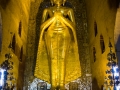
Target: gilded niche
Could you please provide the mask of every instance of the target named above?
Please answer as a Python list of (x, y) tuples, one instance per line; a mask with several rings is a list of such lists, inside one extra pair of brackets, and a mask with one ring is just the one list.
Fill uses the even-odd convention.
[(37, 57), (36, 61), (36, 65), (35, 69), (34, 76), (51, 84), (52, 88), (50, 89), (54, 90), (57, 89), (64, 90), (64, 88), (65, 84), (78, 78), (81, 76), (81, 70), (79, 57), (77, 40), (76, 35), (75, 23), (74, 14), (72, 8), (65, 7), (64, 5), (66, 1), (67, 0), (51, 0), (52, 7), (50, 7), (46, 8), (43, 12), (42, 22), (40, 26), (40, 30), (41, 30), (39, 42), (38, 47)]

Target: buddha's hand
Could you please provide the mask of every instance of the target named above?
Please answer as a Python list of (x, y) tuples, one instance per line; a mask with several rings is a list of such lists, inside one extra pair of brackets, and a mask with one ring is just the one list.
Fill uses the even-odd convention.
[(61, 12), (54, 12), (54, 16), (57, 18), (61, 18), (59, 17), (63, 16)]

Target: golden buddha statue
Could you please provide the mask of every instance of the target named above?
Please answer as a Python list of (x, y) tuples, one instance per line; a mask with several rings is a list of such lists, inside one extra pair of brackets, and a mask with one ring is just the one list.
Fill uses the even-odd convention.
[(35, 71), (34, 73), (35, 77), (36, 77), (47, 82), (51, 84), (52, 88), (51, 90), (55, 90), (57, 89), (64, 90), (65, 84), (76, 79), (81, 76), (81, 72), (79, 56), (78, 49), (76, 34), (75, 27), (75, 23), (74, 14), (72, 9), (67, 7), (64, 7), (66, 0), (51, 0), (52, 6), (53, 7), (46, 8), (43, 12), (42, 23), (40, 26), (40, 36), (38, 48), (36, 63)]

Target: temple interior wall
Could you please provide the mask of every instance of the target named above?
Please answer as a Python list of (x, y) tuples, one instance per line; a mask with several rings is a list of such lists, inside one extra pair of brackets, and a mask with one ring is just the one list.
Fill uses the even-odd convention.
[[(111, 38), (110, 40), (113, 46), (113, 51), (115, 51), (115, 45), (114, 41), (115, 34), (114, 36), (116, 21), (116, 14), (119, 2), (117, 1), (119, 0), (96, 0), (98, 1), (92, 0), (68, 0), (74, 7), (75, 15), (77, 23), (77, 35), (79, 47), (79, 51), (81, 63), (82, 71), (82, 83), (90, 79), (86, 78), (86, 74), (92, 74), (92, 83), (93, 89), (91, 90), (100, 90), (104, 83), (105, 71), (107, 68), (106, 64), (107, 62), (107, 55), (109, 51), (108, 42), (109, 44), (109, 38)], [(40, 33), (36, 31), (40, 29), (35, 27), (40, 27), (40, 20), (39, 20), (42, 13), (42, 8), (40, 11), (40, 6), (41, 0), (1, 0), (0, 3), (1, 21), (0, 19), (1, 23), (0, 25), (2, 26), (0, 33), (0, 65), (5, 59), (5, 54), (8, 53), (12, 53), (13, 55), (12, 61), (14, 62), (13, 69), (15, 79), (16, 78), (15, 82), (20, 90), (22, 90), (23, 84), (27, 86), (29, 81), (31, 82), (35, 79), (34, 75), (35, 61), (36, 55), (37, 45), (39, 34)], [(8, 47), (14, 35), (15, 35), (15, 42), (16, 40), (15, 48), (15, 52), (11, 51)], [(100, 39), (100, 35), (104, 36), (103, 37), (105, 47), (104, 52), (105, 53), (101, 53)], [(22, 63), (20, 60), (20, 55), (21, 47), (23, 47), (23, 52)], [(20, 21), (22, 23), (21, 30), (21, 37), (18, 32)], [(97, 34), (95, 37), (95, 22), (97, 26)], [(95, 58), (94, 59), (93, 50), (94, 46), (96, 50)], [(45, 3), (48, 0), (44, 0)], [(9, 33), (12, 32), (12, 35)], [(23, 82), (25, 83), (20, 83)]]
[[(101, 90), (101, 87), (102, 89), (104, 83), (104, 79), (106, 75), (105, 71), (106, 71), (108, 67), (106, 65), (108, 61), (107, 58), (107, 54), (108, 54), (110, 49), (109, 46), (109, 38), (111, 38), (110, 40), (113, 46), (113, 53), (115, 50), (114, 36), (115, 28), (116, 17), (116, 13), (118, 6), (119, 2), (116, 0), (114, 2), (110, 0), (96, 0), (98, 1), (93, 0), (89, 1), (90, 0), (85, 0), (86, 4), (87, 11), (88, 25), (89, 41), (89, 45), (91, 53), (90, 54), (91, 66), (92, 70), (91, 73), (92, 71), (93, 89), (91, 90)], [(104, 53), (101, 53), (100, 39), (100, 35), (104, 36), (103, 37), (104, 42), (105, 46), (105, 50)], [(93, 49), (94, 46), (96, 50), (96, 54), (95, 56), (96, 60), (94, 60)], [(95, 21), (97, 25), (97, 34), (95, 37)]]
[[(1, 38), (0, 49), (1, 49), (0, 52), (0, 64), (2, 64), (5, 59), (5, 54), (11, 53), (13, 56), (11, 60), (14, 64), (13, 65), (13, 69), (10, 71), (13, 72), (13, 76), (15, 79), (16, 80), (12, 80), (12, 83), (16, 85), (19, 89), (20, 90), (22, 90), (23, 84), (24, 83), (20, 83), (25, 81), (23, 81), (24, 75), (24, 65), (26, 57), (26, 45), (27, 41), (28, 25), (29, 16), (30, 6), (30, 2), (32, 1), (28, 0), (1, 0), (0, 3), (0, 7), (1, 19), (0, 17), (1, 24), (0, 22), (1, 27), (0, 40)], [(12, 41), (15, 42), (14, 49), (15, 47), (15, 50), (8, 48), (8, 47)], [(22, 49), (23, 47), (23, 52), (22, 52), (23, 54), (21, 59), (20, 57), (21, 47)], [(21, 35), (19, 35), (19, 28), (21, 28)], [(15, 36), (15, 40), (13, 40), (13, 36)], [(8, 81), (9, 83), (10, 85), (10, 81)], [(21, 27), (20, 25), (21, 22)]]

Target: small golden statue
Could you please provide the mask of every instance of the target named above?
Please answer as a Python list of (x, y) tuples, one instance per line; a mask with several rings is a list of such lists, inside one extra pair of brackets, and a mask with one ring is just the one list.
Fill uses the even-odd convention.
[(51, 90), (56, 90), (54, 89), (63, 90), (65, 89), (65, 84), (78, 78), (81, 76), (81, 72), (79, 56), (78, 49), (76, 34), (75, 29), (75, 23), (74, 14), (72, 9), (67, 7), (64, 7), (66, 0), (51, 0), (52, 6), (53, 7), (46, 8), (43, 12), (42, 23), (40, 27), (41, 32), (40, 35), (39, 43), (38, 48), (37, 57), (35, 71), (34, 75), (38, 78), (47, 82), (51, 84), (52, 87)]

